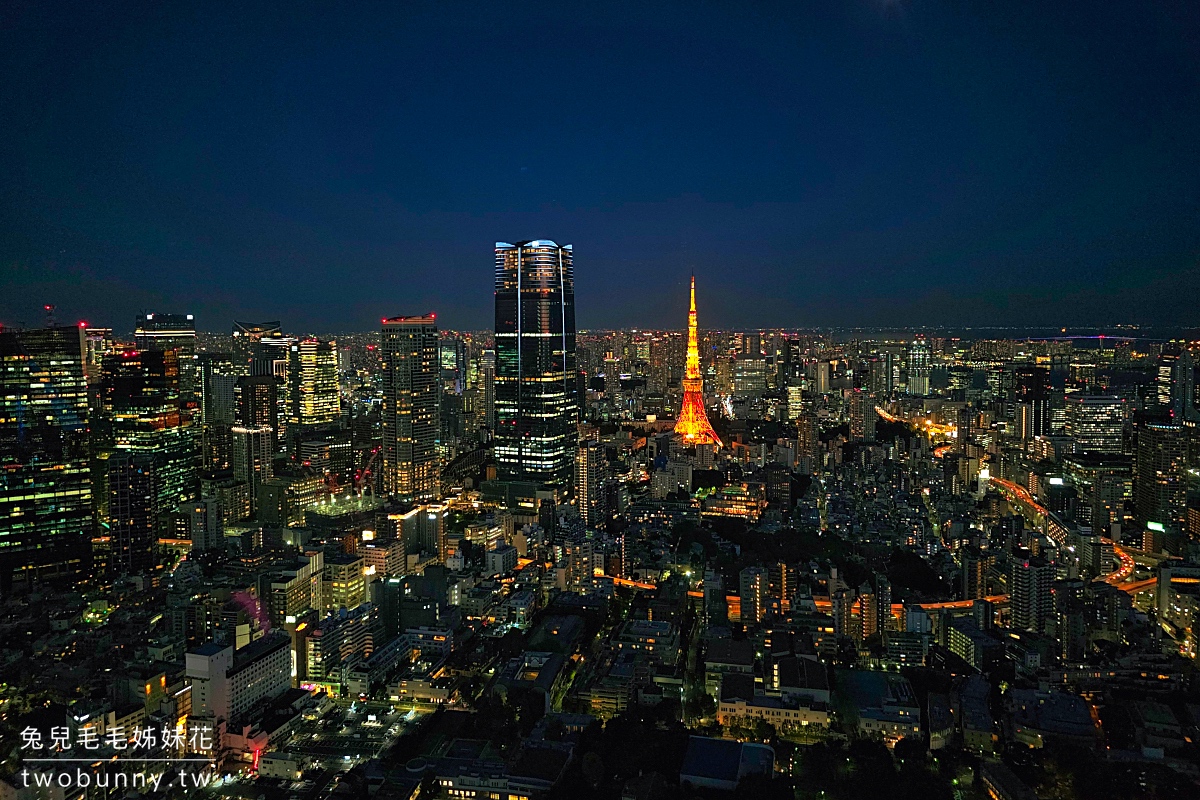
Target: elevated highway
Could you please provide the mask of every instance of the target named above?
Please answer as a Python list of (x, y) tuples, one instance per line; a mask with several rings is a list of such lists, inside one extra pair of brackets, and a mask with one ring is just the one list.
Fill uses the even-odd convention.
[[(1000, 493), (1032, 523), (1039, 529), (1043, 530), (1062, 547), (1067, 547), (1067, 532), (1033, 496), (1026, 488), (1007, 480), (992, 476), (989, 481)], [(1131, 595), (1154, 588), (1155, 580), (1131, 581), (1138, 562), (1130, 551), (1107, 538), (1102, 538), (1103, 542), (1112, 546), (1114, 555), (1118, 560), (1118, 569), (1096, 579), (1117, 587)]]

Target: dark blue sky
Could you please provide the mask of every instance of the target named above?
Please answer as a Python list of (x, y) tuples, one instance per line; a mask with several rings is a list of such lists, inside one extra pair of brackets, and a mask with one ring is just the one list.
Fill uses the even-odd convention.
[(490, 327), (493, 241), (546, 238), (575, 244), (580, 327), (684, 324), (686, 275), (697, 271), (703, 326), (983, 324), (1108, 324), (1126, 321), (1195, 324), (1200, 280), (1200, 4), (1193, 2), (941, 2), (870, 0), (815, 2), (451, 3), (252, 4), (10, 3), (0, 13), (0, 323), (37, 322), (41, 303), (57, 303), (61, 318), (130, 327), (139, 310), (192, 311), (205, 329), (228, 330), (231, 319), (281, 319), (292, 331), (372, 328), (381, 316), (436, 310), (447, 327)]

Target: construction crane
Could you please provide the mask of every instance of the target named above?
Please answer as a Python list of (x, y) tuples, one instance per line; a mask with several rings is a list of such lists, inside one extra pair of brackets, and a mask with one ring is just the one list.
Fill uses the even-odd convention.
[(373, 488), (370, 479), (373, 474), (373, 468), (381, 450), (381, 447), (377, 446), (370, 451), (370, 455), (362, 468), (356, 471), (353, 477), (353, 488), (356, 494), (362, 496), (366, 488)]
[[(370, 486), (369, 480), (373, 474), (373, 469), (381, 448), (377, 446), (372, 449), (367, 457), (363, 466), (354, 472), (350, 488), (354, 494), (361, 496), (366, 488)], [(327, 491), (331, 497), (336, 497), (343, 489), (336, 472), (330, 471), (325, 473), (324, 480)]]

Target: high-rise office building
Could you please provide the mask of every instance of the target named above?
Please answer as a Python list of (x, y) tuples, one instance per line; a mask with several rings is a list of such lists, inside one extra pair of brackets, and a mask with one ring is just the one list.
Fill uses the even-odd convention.
[(178, 361), (180, 399), (185, 409), (198, 410), (200, 385), (198, 380), (196, 342), (196, 329), (193, 314), (155, 314), (139, 316), (135, 332), (135, 346), (142, 351), (175, 350)]
[(763, 392), (767, 388), (768, 368), (767, 360), (763, 356), (741, 355), (733, 363), (732, 381), (733, 391), (738, 394), (754, 394)]
[(200, 390), (201, 468), (205, 471), (223, 470), (231, 467), (232, 447), (229, 431), (237, 419), (236, 388), (238, 379), (233, 361), (229, 354), (217, 353), (200, 353), (198, 359), (198, 378)]
[(576, 453), (575, 494), (580, 516), (586, 526), (592, 528), (602, 528), (605, 522), (604, 479), (606, 461), (604, 445), (592, 439), (580, 443)]
[(749, 332), (741, 335), (741, 344), (740, 355), (751, 357), (758, 357), (763, 354), (762, 341), (762, 334), (759, 332)]
[(496, 423), (494, 451), (501, 479), (526, 481), (565, 490), (571, 482), (580, 405), (577, 371), (573, 254), (571, 245), (560, 246), (546, 239), (514, 243), (495, 243), (495, 346), (496, 352), (495, 407)]
[(84, 371), (89, 385), (99, 384), (101, 374), (101, 367), (103, 357), (112, 353), (114, 349), (112, 328), (90, 327), (85, 327), (85, 354)]
[(827, 361), (820, 361), (815, 366), (815, 382), (817, 394), (825, 395), (830, 393), (832, 382), (832, 364)]
[(273, 431), (268, 426), (257, 426), (253, 427), (235, 426), (231, 430), (233, 456), (232, 463), (235, 478), (249, 487), (252, 512), (258, 515), (262, 483), (273, 476), (274, 441)]
[(1014, 399), (1024, 414), (1022, 424), (1018, 426), (1022, 433), (1028, 433), (1027, 439), (1050, 434), (1050, 389), (1049, 370), (1043, 367), (1031, 366), (1021, 366), (1014, 369)]
[(180, 394), (180, 375), (177, 349), (158, 351), (125, 350), (104, 358), (101, 395), (103, 407), (111, 422), (114, 450), (151, 455), (155, 460), (157, 499), (155, 514), (172, 510), (180, 504), (196, 499), (199, 489), (197, 440), (193, 433), (193, 411), (186, 406)]
[(978, 422), (980, 414), (977, 408), (968, 405), (960, 408), (955, 416), (956, 424), (955, 428), (956, 442), (956, 449), (961, 452), (967, 452), (969, 446), (978, 432), (979, 426)]
[(868, 360), (868, 375), (870, 392), (878, 396), (887, 397), (892, 391), (893, 387), (895, 355), (889, 351), (882, 351)]
[[(254, 356), (250, 364), (250, 374), (257, 375), (274, 375), (279, 379), (284, 390), (281, 394), (281, 401), (289, 386), (287, 380), (287, 368), (291, 345), (296, 341), (295, 337), (279, 335), (273, 336), (263, 335), (254, 346)], [(281, 407), (286, 418), (286, 409), (291, 407), (282, 402)]]
[(768, 349), (773, 352), (774, 374), (774, 386), (780, 389), (785, 389), (793, 378), (793, 363), (794, 347), (784, 334), (779, 333), (771, 335), (771, 343)]
[(287, 435), (292, 408), (291, 393), (291, 384), (288, 378), (288, 366), (291, 348), (296, 338), (283, 335), (278, 321), (260, 323), (234, 322), (232, 337), (232, 358), (237, 375), (258, 377), (272, 376), (276, 379), (275, 402), (277, 406), (270, 423), (259, 422), (242, 419), (238, 420), (244, 425), (270, 424), (274, 430), (277, 452), (282, 452), (287, 444)]
[(907, 390), (908, 394), (921, 396), (928, 395), (930, 390), (931, 349), (927, 339), (921, 335), (917, 335), (909, 347)]
[(287, 377), (289, 384), (288, 398), (289, 404), (289, 423), (296, 426), (308, 426), (332, 423), (339, 419), (341, 413), (338, 371), (338, 352), (336, 342), (307, 337), (291, 343), (288, 353)]
[(479, 380), (480, 398), (478, 412), (477, 427), (495, 431), (495, 393), (496, 355), (494, 349), (487, 349), (482, 352), (479, 359)]
[(785, 390), (786, 402), (786, 418), (789, 420), (795, 420), (800, 417), (803, 412), (805, 407), (804, 392), (802, 386), (796, 384), (786, 386)]
[(142, 574), (149, 571), (156, 565), (157, 523), (159, 488), (156, 461), (152, 454), (124, 452), (113, 455), (108, 461), (109, 513), (109, 569), (113, 576)]
[(235, 384), (234, 392), (236, 421), (239, 425), (256, 427), (263, 426), (271, 428), (277, 438), (280, 430), (279, 406), (278, 402), (279, 390), (279, 380), (273, 375), (239, 376)]
[(446, 529), (447, 507), (441, 504), (425, 504), (414, 507), (409, 511), (391, 518), (396, 525), (397, 536), (403, 543), (407, 554), (434, 554), (444, 561), (447, 554)]
[(406, 499), (430, 499), (438, 495), (440, 474), (438, 455), (438, 439), (440, 424), (440, 391), (439, 338), (435, 314), (422, 316), (396, 317), (383, 320), (382, 342), (383, 403), (382, 408), (383, 449), (382, 454), (384, 492)]
[(1169, 413), (1177, 424), (1193, 415), (1193, 394), (1195, 382), (1194, 363), (1190, 350), (1182, 344), (1170, 343), (1163, 350), (1157, 361), (1156, 368), (1155, 383), (1157, 404), (1162, 411)]
[(282, 338), (281, 325), (278, 321), (259, 323), (234, 321), (232, 333), (233, 345), (233, 359), (239, 374), (251, 374), (253, 362), (264, 357), (260, 344), (264, 338), (269, 340)]
[(1122, 454), (1124, 445), (1123, 432), (1126, 415), (1126, 403), (1120, 397), (1074, 393), (1066, 397), (1066, 417), (1064, 433), (1072, 439), (1075, 452), (1089, 452), (1115, 454)]
[[(669, 391), (680, 384), (686, 364), (685, 339), (676, 333), (665, 333), (652, 339), (649, 344), (649, 352), (650, 369), (648, 387), (651, 391), (661, 394)], [(731, 391), (731, 387), (722, 390)], [(728, 380), (733, 380), (729, 375)]]
[(463, 394), (447, 390), (442, 384), (439, 388), (440, 401), (439, 455), (440, 463), (448, 463), (457, 456), (460, 440), (468, 435), (467, 414), (467, 401), (471, 398), (464, 398)]
[(1091, 453), (1077, 452), (1063, 458), (1063, 474), (1078, 491), (1077, 521), (1082, 525), (1090, 527), (1097, 534), (1108, 535), (1111, 525), (1125, 523), (1125, 503), (1133, 496), (1133, 470), (1131, 457), (1119, 454)]
[(806, 474), (814, 474), (821, 467), (820, 452), (820, 429), (818, 417), (809, 404), (795, 420), (797, 432), (797, 469)]
[(250, 365), (250, 376), (273, 376), (276, 381), (276, 400), (277, 406), (275, 431), (277, 452), (285, 452), (289, 440), (291, 408), (293, 408), (292, 393), (292, 385), (289, 380), (288, 369), (291, 346), (296, 341), (294, 337), (265, 335), (254, 345), (255, 356)]
[(1135, 427), (1137, 439), (1133, 483), (1136, 524), (1143, 526), (1151, 522), (1182, 529), (1186, 524), (1187, 517), (1186, 486), (1186, 442), (1183, 426), (1174, 420), (1149, 416), (1138, 420)]
[(0, 521), (0, 594), (7, 594), (10, 582), (46, 577), (74, 577), (87, 567), (93, 526), (92, 485), (89, 470), (89, 414), (85, 367), (85, 333), (83, 327), (55, 327), (42, 330), (0, 330)]
[(439, 347), (439, 360), (443, 393), (461, 394), (465, 388), (467, 357), (466, 345), (462, 339), (455, 335), (443, 334)]

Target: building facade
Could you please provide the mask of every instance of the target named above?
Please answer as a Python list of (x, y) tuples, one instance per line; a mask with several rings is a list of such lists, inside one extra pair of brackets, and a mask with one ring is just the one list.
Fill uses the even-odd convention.
[(157, 528), (155, 514), (157, 495), (157, 473), (155, 461), (150, 455), (123, 453), (112, 456), (108, 463), (110, 556), (109, 565), (113, 575), (141, 574), (152, 569), (156, 562)]
[(440, 391), (439, 338), (435, 315), (384, 319), (382, 336), (383, 400), (382, 414), (383, 444), (382, 458), (384, 492), (407, 499), (430, 499), (438, 495), (440, 475), (438, 453)]
[(500, 479), (526, 481), (566, 490), (572, 481), (577, 427), (580, 411), (577, 373), (573, 249), (543, 239), (512, 244), (497, 243), (495, 249), (495, 454)]
[(594, 440), (580, 442), (575, 461), (575, 487), (576, 501), (581, 519), (588, 528), (603, 528), (605, 518), (604, 495), (605, 449), (602, 444)]
[(1118, 454), (1123, 452), (1123, 432), (1126, 415), (1126, 404), (1120, 397), (1099, 395), (1072, 394), (1066, 397), (1066, 416), (1064, 433), (1072, 439), (1075, 452)]
[(199, 490), (198, 466), (199, 462), (198, 438), (193, 433), (193, 410), (187, 406), (181, 394), (179, 355), (175, 348), (157, 351), (127, 350), (105, 357), (103, 362), (102, 403), (111, 425), (112, 449), (118, 452), (149, 455), (155, 460), (157, 496), (155, 514), (174, 510), (178, 505), (197, 499)]
[(198, 408), (200, 387), (198, 376), (198, 365), (196, 347), (196, 329), (193, 315), (151, 313), (138, 318), (134, 336), (136, 346), (139, 350), (148, 351), (174, 350), (177, 356), (181, 400), (186, 408)]
[(0, 332), (0, 520), (0, 594), (6, 594), (9, 581), (55, 576), (72, 577), (85, 569), (91, 544), (93, 503), (89, 461), (89, 411), (84, 367), (85, 335), (83, 327), (61, 327), (36, 330)]
[(289, 423), (298, 426), (322, 425), (336, 422), (341, 414), (338, 374), (338, 352), (336, 342), (307, 337), (291, 344), (288, 358), (289, 404)]
[(1186, 525), (1187, 514), (1186, 489), (1186, 442), (1182, 425), (1172, 419), (1146, 418), (1139, 421), (1136, 427), (1137, 442), (1134, 466), (1133, 484), (1136, 524), (1143, 526), (1150, 522), (1182, 528)]

